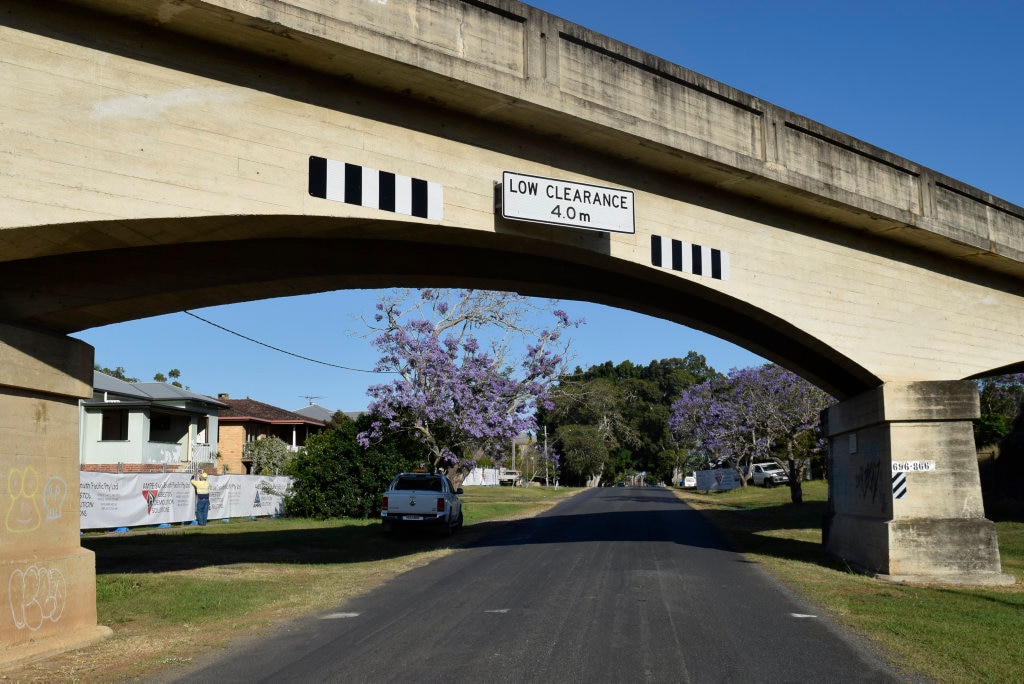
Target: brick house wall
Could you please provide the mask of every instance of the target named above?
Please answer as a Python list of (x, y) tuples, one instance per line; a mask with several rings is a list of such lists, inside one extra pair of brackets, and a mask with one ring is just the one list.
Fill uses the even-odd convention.
[(248, 474), (251, 465), (243, 457), (245, 442), (277, 435), (291, 447), (298, 448), (304, 446), (307, 435), (322, 431), (328, 423), (251, 399), (232, 399), (228, 393), (220, 393), (217, 400), (229, 405), (220, 411), (218, 417), (218, 449), (221, 456), (217, 466), (222, 470), (226, 467), (229, 474)]
[(221, 422), (219, 426), (218, 439), (218, 446), (220, 457), (218, 464), (222, 472), (233, 474), (245, 474), (247, 470), (242, 460), (243, 448), (245, 443), (246, 427), (245, 423), (229, 423)]

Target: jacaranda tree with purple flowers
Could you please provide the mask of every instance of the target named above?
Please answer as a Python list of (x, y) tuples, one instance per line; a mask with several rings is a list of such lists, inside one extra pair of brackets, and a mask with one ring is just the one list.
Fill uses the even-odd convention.
[(820, 413), (833, 401), (828, 395), (796, 375), (774, 364), (767, 364), (759, 367), (734, 369), (725, 377), (715, 377), (685, 390), (679, 400), (673, 404), (669, 425), (677, 441), (688, 449), (706, 452), (714, 464), (735, 468), (745, 483), (745, 472), (751, 463), (783, 455), (787, 458), (791, 479), (791, 496), (795, 504), (802, 501), (801, 483), (804, 473), (804, 461), (796, 452), (820, 447)]
[(512, 439), (528, 431), (537, 432), (535, 409), (547, 402), (551, 384), (560, 375), (568, 343), (562, 340), (562, 331), (577, 324), (562, 310), (545, 311), (554, 318), (549, 328), (531, 324), (542, 312), (542, 307), (516, 293), (470, 290), (425, 289), (418, 291), (390, 291), (381, 297), (371, 328), (377, 333), (372, 342), (382, 355), (374, 370), (396, 374), (392, 382), (371, 386), (369, 412), (375, 417), (369, 430), (360, 433), (359, 440), (365, 446), (389, 433), (405, 431), (425, 446), (432, 461), (425, 466), (445, 472), (457, 487), (483, 455), (502, 463)]

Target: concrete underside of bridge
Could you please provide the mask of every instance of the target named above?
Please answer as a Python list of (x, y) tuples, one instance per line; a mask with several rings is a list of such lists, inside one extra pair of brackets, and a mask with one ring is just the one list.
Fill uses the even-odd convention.
[[(77, 400), (91, 396), (92, 349), (67, 335), (83, 329), (191, 308), (346, 288), (405, 286), (483, 287), (603, 303), (675, 321), (732, 341), (805, 377), (842, 400), (826, 414), (831, 462), (826, 548), (862, 570), (896, 581), (1004, 584), (994, 527), (984, 516), (970, 423), (980, 413), (973, 378), (1021, 367), (1024, 357), (1024, 210), (751, 96), (511, 0), (411, 0), (387, 3), (323, 0), (82, 0), (60, 6), (11, 0), (0, 15), (0, 118), (9, 147), (0, 159), (0, 473), (8, 484), (2, 503), (0, 585), (10, 609), (0, 623), (0, 664), (85, 644), (109, 632), (96, 624), (94, 559), (79, 546)], [(597, 231), (508, 219), (497, 208), (504, 171), (627, 190), (634, 196), (634, 232)], [(373, 202), (332, 201), (312, 193), (313, 157), (430, 183), (444, 197), (436, 215), (400, 215)], [(716, 254), (719, 272), (699, 270), (684, 255)]]

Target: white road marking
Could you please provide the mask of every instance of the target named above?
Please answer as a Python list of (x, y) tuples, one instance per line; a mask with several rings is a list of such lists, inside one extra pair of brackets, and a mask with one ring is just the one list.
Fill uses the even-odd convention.
[(358, 617), (361, 613), (350, 612), (346, 613), (336, 613), (325, 615), (320, 619), (328, 619), (351, 618)]
[(509, 609), (505, 608), (507, 609), (497, 609), (485, 610), (485, 613), (497, 613), (501, 614), (508, 613)]
[(819, 617), (815, 615), (803, 614), (795, 613), (791, 613), (791, 617), (798, 618), (816, 618)]

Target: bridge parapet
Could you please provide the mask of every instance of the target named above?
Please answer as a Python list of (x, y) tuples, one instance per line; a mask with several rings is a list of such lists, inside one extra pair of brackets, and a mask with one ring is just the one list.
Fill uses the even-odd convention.
[(307, 68), (371, 87), (563, 140), (578, 146), (750, 197), (968, 262), (983, 262), (986, 269), (1024, 276), (1024, 209), (920, 165), (645, 52), (513, 0), (429, 0), (394, 2), (306, 0), (210, 0), (185, 6), (165, 0), (71, 0), (76, 4)]

